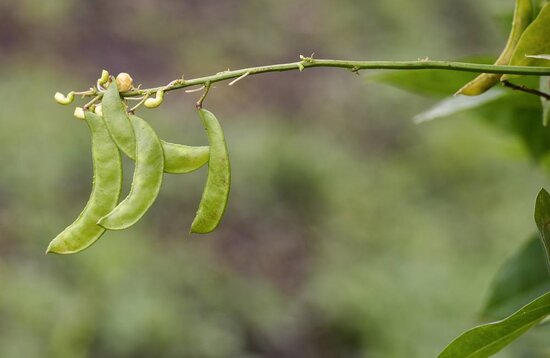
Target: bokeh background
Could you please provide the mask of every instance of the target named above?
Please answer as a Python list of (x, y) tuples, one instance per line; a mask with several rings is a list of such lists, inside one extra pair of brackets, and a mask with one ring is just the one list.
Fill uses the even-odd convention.
[[(92, 173), (88, 127), (72, 117), (73, 106), (61, 107), (52, 100), (56, 91), (84, 90), (92, 86), (103, 68), (115, 74), (124, 70), (145, 87), (160, 85), (183, 75), (189, 78), (250, 66), (293, 61), (301, 54), (322, 58), (415, 60), (419, 58), (452, 59), (481, 54), (497, 54), (504, 43), (514, 1), (438, 0), (333, 1), (273, 0), (181, 1), (125, 0), (0, 1), (0, 357), (433, 357), (456, 335), (479, 322), (478, 315), (498, 266), (535, 230), (532, 214), (535, 195), (548, 179), (516, 137), (465, 114), (416, 126), (410, 119), (434, 101), (368, 80), (366, 71), (357, 76), (342, 69), (317, 69), (251, 76), (230, 87), (220, 82), (210, 93), (205, 107), (217, 114), (225, 130), (232, 160), (233, 184), (227, 213), (219, 229), (206, 237), (187, 234), (207, 175), (205, 168), (188, 175), (167, 175), (158, 201), (136, 226), (121, 232), (110, 232), (89, 249), (75, 256), (43, 255), (49, 241), (75, 218), (88, 200)], [(199, 93), (171, 92), (158, 110), (139, 110), (165, 140), (189, 144), (207, 143), (193, 105)], [(499, 357), (548, 357), (548, 344), (536, 344), (544, 330), (528, 334)], [(126, 163), (126, 189), (131, 181), (132, 163)]]

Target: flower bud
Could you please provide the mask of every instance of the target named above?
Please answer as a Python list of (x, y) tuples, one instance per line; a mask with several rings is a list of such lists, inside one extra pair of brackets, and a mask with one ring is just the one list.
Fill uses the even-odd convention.
[(73, 102), (74, 98), (74, 92), (69, 92), (67, 96), (66, 96), (59, 92), (56, 92), (54, 96), (55, 101), (63, 105), (67, 105)]
[(83, 108), (80, 107), (76, 107), (74, 111), (74, 116), (79, 119), (85, 119), (85, 116)]
[(109, 72), (106, 70), (102, 70), (101, 76), (98, 81), (99, 84), (102, 85), (103, 85), (108, 82), (109, 78)]
[(103, 105), (99, 104), (97, 105), (96, 105), (94, 109), (94, 113), (99, 116), (103, 116), (102, 110), (102, 106)]
[(152, 98), (148, 98), (144, 103), (144, 106), (148, 108), (155, 108), (159, 106), (163, 101), (164, 95), (164, 91), (162, 90), (158, 90), (156, 93), (156, 97)]
[(119, 92), (125, 92), (131, 90), (133, 87), (133, 80), (131, 76), (127, 73), (119, 73), (116, 78), (116, 82)]

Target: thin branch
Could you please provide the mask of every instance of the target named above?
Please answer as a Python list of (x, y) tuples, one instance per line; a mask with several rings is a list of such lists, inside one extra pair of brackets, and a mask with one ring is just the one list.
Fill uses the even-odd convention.
[(200, 98), (196, 103), (196, 107), (197, 109), (201, 109), (204, 101), (206, 98), (209, 92), (211, 85), (211, 84), (212, 83), (208, 82), (203, 86), (205, 87), (205, 91), (204, 92)]
[(527, 87), (523, 85), (516, 85), (506, 80), (501, 82), (504, 86), (509, 88), (527, 93), (536, 95), (543, 98), (547, 100), (550, 100), (550, 94), (531, 88)]
[[(134, 106), (128, 110), (128, 112), (134, 114), (135, 110), (141, 106), (149, 97), (149, 94), (147, 94), (140, 98), (138, 103)], [(127, 98), (130, 99), (134, 99), (132, 98)]]
[(95, 96), (92, 100), (85, 104), (83, 108), (85, 109), (89, 109), (92, 105), (100, 99), (101, 99), (102, 96), (98, 95), (96, 96)]
[(249, 75), (249, 72), (246, 72), (246, 73), (231, 81), (228, 85), (228, 86), (232, 86), (233, 85), (244, 78)]
[[(515, 74), (519, 75), (550, 76), (550, 67), (514, 66), (491, 65), (460, 62), (424, 60), (410, 61), (360, 61), (317, 59), (302, 56), (301, 61), (282, 64), (278, 64), (225, 71), (212, 75), (187, 80), (181, 79), (173, 81), (164, 86), (145, 89), (135, 89), (121, 94), (125, 97), (132, 97), (141, 96), (161, 90), (166, 92), (193, 86), (202, 86), (228, 80), (265, 73), (299, 70), (315, 67), (327, 67), (344, 68), (356, 73), (360, 70), (372, 70), (376, 69), (387, 70), (443, 70), (482, 73)], [(96, 95), (91, 90), (88, 95)]]

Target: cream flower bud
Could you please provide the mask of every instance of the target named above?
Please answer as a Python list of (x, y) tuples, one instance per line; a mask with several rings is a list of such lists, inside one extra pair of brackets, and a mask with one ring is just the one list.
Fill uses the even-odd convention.
[(94, 109), (94, 113), (99, 116), (103, 116), (102, 110), (102, 106), (103, 105), (99, 104), (97, 105), (96, 105)]
[(74, 98), (74, 92), (69, 92), (66, 96), (59, 92), (56, 92), (54, 96), (55, 101), (63, 105), (67, 105), (73, 102)]
[(74, 116), (79, 119), (85, 119), (85, 116), (83, 108), (80, 107), (76, 107), (74, 111)]
[(119, 73), (116, 78), (116, 82), (119, 92), (125, 92), (131, 90), (133, 87), (133, 80), (131, 76), (127, 73)]

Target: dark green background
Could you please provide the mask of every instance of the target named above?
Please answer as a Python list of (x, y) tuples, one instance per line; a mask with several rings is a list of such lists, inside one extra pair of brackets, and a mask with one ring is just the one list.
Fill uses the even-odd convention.
[[(189, 78), (256, 65), (295, 61), (300, 54), (325, 58), (414, 60), (419, 58), (450, 59), (482, 54), (496, 55), (504, 44), (513, 1), (438, 0), (332, 1), (328, 0), (132, 1), (21, 0), (0, 2), (0, 357), (433, 357), (458, 333), (478, 323), (477, 317), (499, 264), (536, 229), (532, 216), (535, 194), (547, 181), (519, 139), (467, 114), (416, 126), (411, 117), (431, 105), (433, 101), (391, 88), (339, 69), (318, 69), (249, 77), (230, 87), (218, 82), (204, 105), (218, 116), (225, 130), (232, 161), (233, 185), (227, 213), (219, 229), (210, 235), (190, 237), (187, 233), (201, 195), (206, 169), (184, 176), (167, 175), (158, 201), (137, 225), (123, 232), (110, 232), (84, 253), (72, 256), (43, 255), (49, 241), (78, 215), (89, 195), (92, 177), (89, 136), (86, 126), (72, 117), (73, 106), (63, 107), (53, 102), (53, 93), (89, 88), (104, 68), (114, 74), (125, 70), (146, 87), (163, 84), (184, 74)], [(169, 92), (160, 110), (139, 110), (164, 140), (201, 145), (207, 141), (193, 107), (199, 93)], [(548, 356), (548, 346), (534, 344), (548, 329), (530, 333), (498, 357)], [(128, 185), (133, 167), (126, 163)]]

